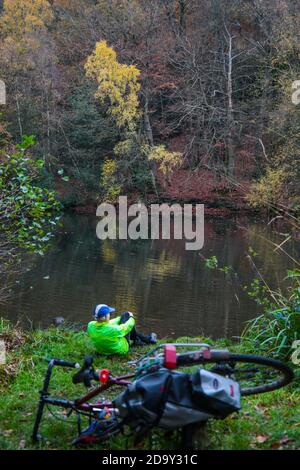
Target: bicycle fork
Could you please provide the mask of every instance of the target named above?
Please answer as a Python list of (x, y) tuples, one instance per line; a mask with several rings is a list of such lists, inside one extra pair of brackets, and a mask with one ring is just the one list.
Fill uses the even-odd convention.
[(55, 361), (53, 358), (49, 363), (45, 377), (42, 390), (39, 391), (40, 397), (35, 421), (32, 436), (32, 440), (37, 443), (40, 439), (40, 435), (39, 437), (38, 432), (40, 424), (43, 414), (45, 403), (45, 399), (48, 395), (48, 390), (50, 382), (53, 366), (54, 368)]
[(79, 364), (60, 360), (56, 359), (50, 359), (44, 380), (43, 387), (39, 392), (40, 395), (38, 407), (36, 416), (32, 435), (32, 439), (34, 442), (38, 442), (41, 436), (38, 433), (44, 410), (45, 404), (49, 403), (50, 404), (60, 406), (67, 408), (72, 408), (73, 402), (66, 400), (61, 399), (49, 398), (49, 394), (48, 392), (52, 371), (55, 365), (74, 368), (78, 368)]

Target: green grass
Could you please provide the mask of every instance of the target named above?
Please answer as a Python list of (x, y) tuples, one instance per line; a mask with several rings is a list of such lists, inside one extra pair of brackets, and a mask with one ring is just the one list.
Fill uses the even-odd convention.
[[(68, 421), (64, 421), (64, 414), (54, 409), (60, 419), (55, 419), (46, 408), (41, 430), (44, 440), (37, 445), (32, 444), (31, 436), (38, 399), (38, 392), (42, 384), (47, 365), (43, 358), (52, 357), (81, 362), (84, 355), (95, 352), (85, 332), (77, 332), (69, 328), (52, 328), (25, 333), (14, 329), (4, 321), (0, 326), (0, 335), (8, 344), (7, 366), (0, 366), (0, 449), (71, 449), (70, 443), (76, 435), (76, 420), (71, 416)], [(243, 400), (243, 407), (241, 412), (230, 417), (223, 421), (211, 421), (208, 425), (208, 436), (207, 449), (291, 449), (300, 448), (300, 391), (290, 386), (282, 390)], [(54, 395), (75, 398), (85, 393), (84, 385), (72, 385), (72, 369), (54, 368), (50, 390)], [(126, 357), (95, 357), (95, 368), (108, 368), (116, 375), (132, 370), (127, 361), (144, 354), (148, 348), (136, 348)], [(152, 446), (156, 449), (175, 449), (179, 442), (173, 436), (157, 431), (152, 437)], [(124, 437), (120, 436), (97, 448), (115, 449), (134, 448), (149, 448), (149, 440), (136, 445), (131, 440), (127, 442)], [(219, 347), (229, 346), (228, 340), (217, 341)], [(231, 345), (231, 349), (237, 351), (242, 347), (236, 344)], [(186, 341), (188, 338), (181, 338), (177, 341)], [(197, 341), (208, 341), (197, 337)], [(112, 392), (105, 395), (111, 396)]]

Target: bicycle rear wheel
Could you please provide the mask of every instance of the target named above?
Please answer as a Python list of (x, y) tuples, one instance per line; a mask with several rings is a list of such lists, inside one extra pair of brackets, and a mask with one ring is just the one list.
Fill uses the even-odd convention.
[(280, 361), (274, 359), (253, 355), (228, 353), (225, 360), (220, 359), (214, 360), (212, 350), (212, 356), (209, 362), (217, 364), (210, 370), (221, 375), (230, 377), (239, 382), (241, 389), (241, 395), (246, 396), (264, 393), (273, 391), (289, 384), (293, 380), (294, 376), (293, 372), (290, 367)]

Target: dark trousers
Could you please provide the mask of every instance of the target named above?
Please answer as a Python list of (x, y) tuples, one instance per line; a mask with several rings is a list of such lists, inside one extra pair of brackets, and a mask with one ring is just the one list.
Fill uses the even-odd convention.
[[(137, 332), (135, 325), (127, 336), (126, 334), (126, 338), (128, 341), (130, 340), (134, 341), (132, 342), (140, 341), (144, 343), (149, 344), (151, 339), (149, 335), (144, 335), (138, 332)], [(130, 317), (129, 312), (124, 312), (121, 314), (120, 323), (121, 324), (122, 324), (126, 323), (129, 319)]]

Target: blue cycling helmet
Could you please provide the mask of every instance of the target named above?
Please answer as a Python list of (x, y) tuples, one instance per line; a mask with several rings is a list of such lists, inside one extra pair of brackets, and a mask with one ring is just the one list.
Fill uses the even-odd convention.
[(96, 305), (93, 310), (93, 315), (95, 319), (97, 319), (105, 316), (111, 313), (115, 312), (115, 309), (105, 304), (98, 304), (100, 305)]

